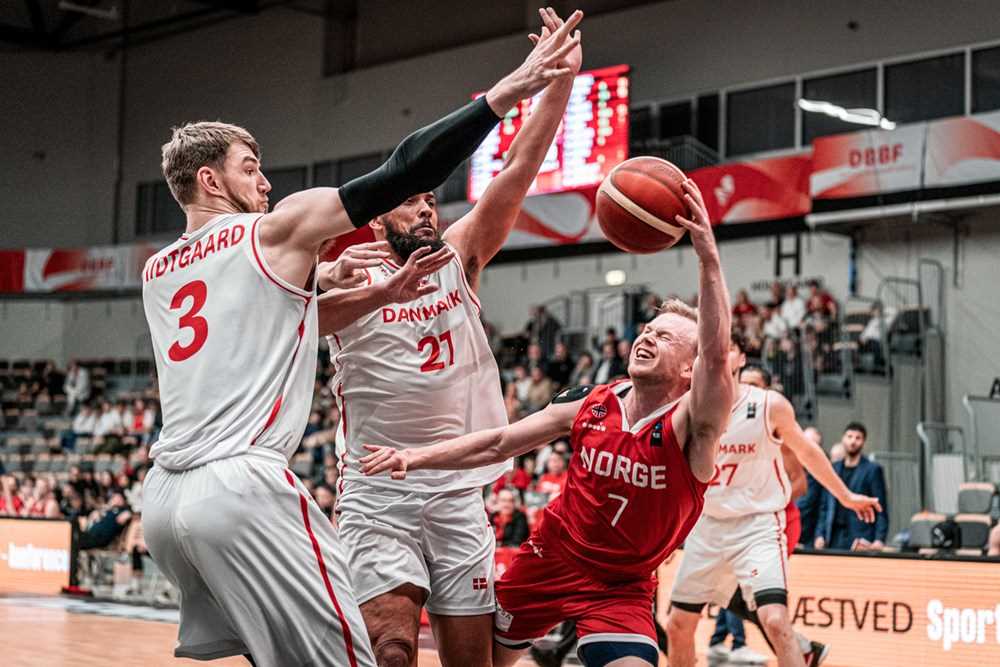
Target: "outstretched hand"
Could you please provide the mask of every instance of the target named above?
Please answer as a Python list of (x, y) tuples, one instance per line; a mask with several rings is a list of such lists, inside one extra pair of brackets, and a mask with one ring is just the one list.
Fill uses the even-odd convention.
[(367, 476), (376, 475), (388, 471), (393, 480), (404, 480), (409, 466), (409, 454), (407, 450), (398, 450), (392, 447), (371, 445), (365, 444), (364, 448), (372, 453), (360, 458), (361, 472)]
[(378, 266), (383, 260), (391, 257), (388, 243), (382, 241), (351, 245), (334, 261), (321, 263), (317, 269), (317, 285), (323, 290), (355, 288), (363, 284), (367, 281), (366, 269)]
[(386, 287), (390, 303), (405, 303), (439, 290), (437, 286), (427, 281), (427, 277), (437, 272), (452, 260), (454, 253), (449, 246), (445, 246), (433, 253), (429, 247), (420, 247), (412, 253), (402, 268), (386, 281)]
[[(539, 8), (543, 24), (539, 35), (529, 34), (529, 38), (533, 44), (538, 45), (540, 41), (559, 30), (565, 23), (551, 7)], [(577, 29), (572, 36), (576, 46), (569, 50), (563, 59), (557, 63), (558, 67), (569, 69), (572, 76), (578, 74), (582, 65), (582, 57), (581, 34)]]
[(842, 504), (845, 508), (854, 511), (858, 519), (866, 523), (873, 523), (875, 520), (875, 514), (883, 511), (878, 499), (855, 493), (851, 493), (849, 497)]
[(700, 190), (697, 185), (692, 179), (688, 178), (681, 183), (684, 194), (684, 201), (691, 215), (690, 219), (680, 215), (675, 215), (675, 221), (689, 232), (693, 246), (700, 259), (717, 258), (717, 248), (710, 218)]

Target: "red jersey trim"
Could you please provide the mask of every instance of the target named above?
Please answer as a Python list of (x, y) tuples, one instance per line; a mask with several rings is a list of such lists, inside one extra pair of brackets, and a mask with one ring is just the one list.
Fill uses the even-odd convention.
[(382, 261), (390, 267), (395, 270), (399, 270), (401, 267), (399, 266), (394, 262), (390, 259), (387, 258)]
[(773, 467), (776, 477), (780, 486), (784, 495), (788, 493), (782, 479), (778, 465), (778, 459), (772, 459)]
[(351, 667), (357, 667), (357, 662), (354, 650), (352, 632), (339, 603), (328, 575), (326, 564), (319, 544), (312, 529), (308, 512), (308, 502), (306, 498), (298, 489), (290, 472), (285, 470), (285, 478), (296, 492), (299, 498), (299, 503), (305, 531), (311, 543), (321, 577), (339, 620), (347, 654)]
[(251, 248), (255, 259), (262, 273), (276, 285), (283, 290), (295, 296), (307, 299), (311, 299), (313, 293), (293, 285), (277, 276), (270, 268), (267, 264), (260, 247), (259, 232), (259, 223), (263, 216), (261, 214), (254, 222), (251, 229)]

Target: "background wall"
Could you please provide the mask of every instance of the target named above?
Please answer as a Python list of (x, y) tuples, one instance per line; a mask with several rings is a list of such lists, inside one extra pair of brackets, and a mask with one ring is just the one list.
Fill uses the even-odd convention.
[[(324, 78), (324, 21), (320, 17), (278, 9), (255, 16), (241, 18), (130, 49), (126, 78), (125, 151), (120, 240), (133, 238), (136, 183), (159, 179), (159, 147), (169, 136), (169, 127), (188, 120), (223, 119), (247, 125), (263, 144), (266, 169), (392, 148), (403, 135), (445, 113), (513, 68), (529, 50), (524, 32)], [(636, 101), (663, 99), (812, 71), (997, 38), (993, 0), (933, 0), (917, 3), (901, 0), (874, 3), (861, 0), (714, 0), (710, 13), (702, 0), (674, 0), (593, 16), (585, 22), (586, 67), (626, 63), (633, 65), (632, 95)], [(3, 52), (0, 110), (7, 126), (0, 136), (0, 197), (6, 204), (0, 215), (0, 247), (110, 243), (117, 125), (118, 54)], [(383, 0), (359, 3), (357, 60), (361, 63), (398, 57), (444, 43), (452, 24), (433, 16), (475, 15), (469, 34), (486, 34), (485, 24), (513, 25), (510, 3), (470, 3), (454, 0), (418, 4)], [(523, 2), (522, 15), (534, 27), (533, 2)], [(408, 30), (390, 29), (404, 17)], [(855, 32), (846, 26), (852, 20), (859, 24)]]

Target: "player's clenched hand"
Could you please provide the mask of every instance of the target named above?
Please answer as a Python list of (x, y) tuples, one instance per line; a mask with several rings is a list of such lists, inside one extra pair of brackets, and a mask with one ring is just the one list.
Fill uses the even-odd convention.
[[(536, 45), (550, 34), (555, 32), (565, 23), (551, 7), (538, 9), (544, 24), (539, 36), (531, 33), (528, 38)], [(576, 43), (575, 48), (569, 50), (564, 58), (558, 63), (559, 67), (568, 68), (574, 76), (579, 72), (582, 65), (582, 48), (580, 44), (581, 35), (579, 29), (572, 35)]]
[(858, 519), (867, 523), (874, 523), (876, 512), (882, 512), (882, 508), (877, 498), (870, 497), (855, 493), (850, 493), (846, 501), (842, 503), (845, 508), (852, 510), (856, 513)]
[(446, 246), (432, 253), (430, 248), (426, 247), (419, 248), (412, 253), (403, 267), (385, 282), (388, 297), (391, 303), (405, 303), (437, 291), (438, 287), (427, 281), (427, 277), (437, 272), (451, 261), (454, 255), (450, 247)]
[(366, 282), (367, 278), (365, 269), (376, 267), (384, 260), (391, 257), (388, 243), (384, 241), (359, 244), (348, 247), (335, 261), (321, 263), (317, 270), (317, 285), (324, 291), (336, 288), (341, 289), (347, 289), (360, 286)]
[(700, 260), (718, 259), (718, 252), (709, 215), (699, 188), (693, 180), (689, 178), (682, 181), (682, 188), (685, 192), (684, 200), (691, 215), (691, 219), (676, 214), (675, 219), (678, 224), (688, 230), (695, 250)]
[(360, 459), (361, 470), (363, 474), (370, 476), (389, 471), (392, 479), (399, 480), (405, 479), (407, 470), (409, 466), (409, 452), (405, 450), (398, 450), (392, 447), (369, 445), (365, 444), (364, 448), (372, 453), (365, 456)]

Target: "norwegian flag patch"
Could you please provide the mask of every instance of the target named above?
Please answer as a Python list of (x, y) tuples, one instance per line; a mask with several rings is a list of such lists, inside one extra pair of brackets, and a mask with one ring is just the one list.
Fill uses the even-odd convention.
[(489, 586), (487, 577), (474, 577), (472, 581), (472, 586), (473, 590), (486, 590)]
[(597, 419), (602, 419), (607, 415), (608, 411), (606, 407), (602, 404), (598, 404), (591, 407), (591, 412), (593, 416)]

